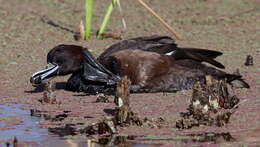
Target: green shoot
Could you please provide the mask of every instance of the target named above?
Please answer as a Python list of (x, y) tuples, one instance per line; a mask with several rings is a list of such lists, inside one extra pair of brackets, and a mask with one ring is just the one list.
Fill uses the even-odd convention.
[(118, 0), (112, 0), (112, 2), (109, 6), (106, 13), (100, 28), (98, 32), (97, 38), (100, 39), (101, 39), (101, 36), (105, 30), (105, 29), (107, 25), (113, 10), (113, 9), (115, 6)]
[(93, 4), (93, 0), (86, 0), (85, 3), (85, 40), (89, 40), (90, 38), (91, 28), (92, 14)]

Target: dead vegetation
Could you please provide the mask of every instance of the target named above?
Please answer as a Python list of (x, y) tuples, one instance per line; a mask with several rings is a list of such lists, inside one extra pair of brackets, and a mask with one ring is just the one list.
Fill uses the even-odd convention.
[(115, 96), (114, 101), (116, 105), (115, 110), (115, 116), (107, 116), (97, 123), (87, 127), (81, 131), (89, 135), (92, 135), (97, 133), (100, 134), (104, 134), (106, 133), (113, 134), (117, 133), (117, 126), (121, 126), (121, 127), (129, 125), (138, 125), (138, 126), (142, 125), (142, 121), (138, 116), (138, 115), (131, 110), (130, 105), (130, 96), (129, 85), (131, 84), (130, 80), (126, 77), (124, 77), (119, 81), (117, 85), (116, 95)]
[(205, 125), (210, 126), (216, 126), (220, 127), (223, 126), (229, 122), (230, 117), (235, 111), (238, 105), (239, 101), (232, 88), (229, 84), (228, 85), (224, 79), (219, 81), (214, 79), (210, 76), (206, 76), (206, 84), (200, 83), (196, 83), (194, 87), (192, 96), (191, 103), (187, 109), (187, 112), (181, 114), (181, 119), (176, 122), (176, 127), (182, 129), (187, 129), (191, 128), (195, 126)]
[(130, 96), (129, 85), (131, 84), (130, 80), (126, 77), (124, 77), (118, 82), (117, 87), (116, 94), (114, 100), (115, 105), (116, 103), (115, 111), (115, 115), (113, 116), (107, 116), (104, 118), (99, 122), (92, 125), (88, 126), (79, 132), (89, 135), (100, 134), (104, 134), (108, 133), (110, 134), (114, 134), (118, 133), (117, 131), (117, 127), (126, 127), (132, 125), (140, 126), (144, 126), (152, 128), (159, 128), (160, 126), (159, 124), (163, 122), (165, 120), (162, 118), (157, 119), (159, 120), (154, 121), (147, 118), (143, 118), (143, 119), (138, 116), (138, 114), (132, 111), (130, 105)]
[(115, 99), (115, 101), (114, 101), (117, 107), (115, 108), (116, 112), (115, 118), (117, 123), (117, 124), (122, 126), (131, 124), (140, 125), (138, 126), (142, 125), (142, 122), (136, 113), (133, 112), (130, 107), (130, 96), (129, 85), (131, 84), (130, 80), (126, 77), (123, 77), (121, 81), (118, 83), (117, 88)]
[(54, 104), (58, 104), (57, 103), (56, 97), (54, 93), (55, 89), (55, 83), (54, 85), (52, 81), (48, 81), (48, 82), (44, 84), (44, 88), (43, 97), (40, 99), (38, 100), (42, 103)]

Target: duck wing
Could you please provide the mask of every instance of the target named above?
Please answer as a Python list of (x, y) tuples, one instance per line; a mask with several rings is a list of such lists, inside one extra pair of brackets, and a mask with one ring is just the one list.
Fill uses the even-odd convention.
[(164, 54), (172, 51), (176, 49), (177, 47), (177, 45), (173, 39), (167, 36), (162, 36), (154, 35), (152, 36), (148, 36), (133, 38), (121, 41), (117, 43), (112, 45), (105, 50), (98, 58), (98, 60), (109, 56), (114, 53), (119, 51), (128, 49), (133, 50), (140, 50), (156, 52), (162, 54)]
[(175, 60), (191, 59), (199, 62), (203, 62), (203, 61), (213, 65), (219, 68), (225, 68), (224, 65), (219, 62), (215, 60), (216, 57), (222, 55), (223, 53), (216, 51), (208, 50), (204, 49), (188, 48), (179, 48), (174, 51), (166, 55), (169, 55)]
[(97, 60), (100, 61), (116, 52), (123, 50), (140, 50), (154, 52), (161, 54), (164, 54), (172, 56), (174, 60), (191, 59), (200, 62), (206, 62), (211, 64), (219, 68), (225, 68), (222, 64), (215, 60), (213, 59), (218, 56), (222, 55), (222, 53), (218, 51), (209, 50), (205, 49), (189, 48), (179, 48), (175, 42), (171, 37), (167, 36), (162, 36), (154, 35), (152, 36), (148, 36), (133, 38), (121, 41), (108, 47), (98, 58)]

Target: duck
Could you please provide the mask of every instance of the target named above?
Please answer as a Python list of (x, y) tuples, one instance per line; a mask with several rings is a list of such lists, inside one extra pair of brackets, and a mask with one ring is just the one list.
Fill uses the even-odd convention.
[(250, 88), (249, 84), (244, 81), (241, 75), (230, 74), (220, 69), (226, 68), (222, 64), (214, 59), (224, 53), (221, 52), (207, 49), (189, 48), (182, 48), (178, 47), (174, 40), (167, 36), (145, 36), (143, 37), (132, 38), (115, 43), (109, 47), (97, 58), (92, 55), (87, 48), (81, 46), (61, 44), (51, 49), (47, 55), (47, 60), (48, 66), (44, 69), (33, 73), (29, 81), (35, 86), (46, 82), (57, 76), (71, 75), (67, 82), (66, 89), (78, 92), (84, 92), (89, 94), (106, 93), (112, 94), (115, 92), (116, 84), (122, 77), (126, 76), (131, 80), (130, 92), (135, 93), (169, 92), (174, 92), (184, 90), (192, 89), (195, 83), (198, 82), (205, 83), (205, 77), (209, 75), (218, 80), (225, 80), (231, 85), (238, 88)]

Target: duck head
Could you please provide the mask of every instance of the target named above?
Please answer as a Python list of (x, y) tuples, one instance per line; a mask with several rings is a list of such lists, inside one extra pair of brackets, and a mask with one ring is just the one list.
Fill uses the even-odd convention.
[(63, 44), (57, 46), (50, 50), (47, 56), (47, 67), (44, 69), (33, 73), (30, 79), (30, 82), (35, 86), (42, 84), (57, 76), (62, 76), (72, 74), (81, 73), (82, 77), (88, 80), (107, 83), (109, 85), (115, 84), (119, 79), (119, 77), (115, 75), (108, 70), (99, 63), (91, 54), (87, 49), (80, 46), (72, 45), (63, 45)]

